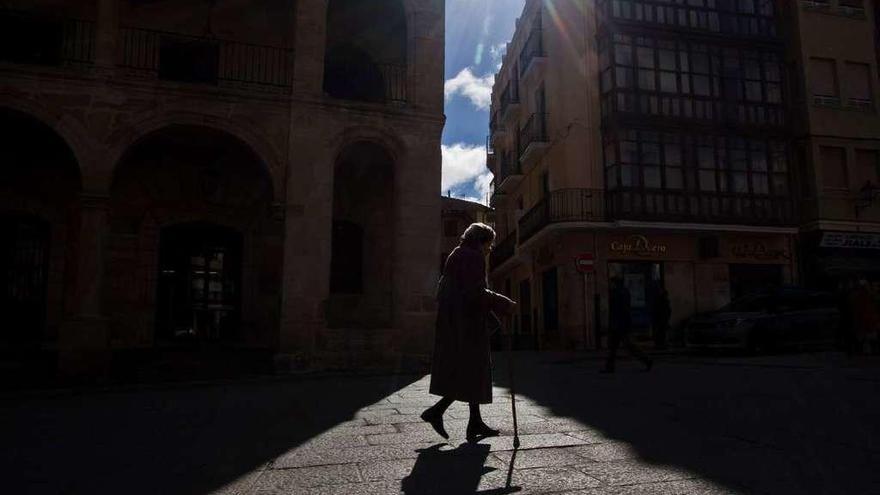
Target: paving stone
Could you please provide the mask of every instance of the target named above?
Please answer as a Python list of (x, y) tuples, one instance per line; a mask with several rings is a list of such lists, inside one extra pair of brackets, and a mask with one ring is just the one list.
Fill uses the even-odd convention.
[(263, 473), (263, 468), (247, 473), (234, 480), (229, 482), (224, 485), (209, 492), (209, 495), (243, 495), (251, 493), (251, 489), (257, 480)]
[[(550, 434), (520, 435), (520, 450), (585, 445), (585, 441), (563, 434), (554, 433)], [(493, 452), (500, 451), (513, 450), (513, 435), (504, 435), (498, 437), (486, 438), (479, 440), (478, 444), (488, 444)]]
[[(522, 488), (522, 493), (540, 493), (597, 487), (601, 485), (600, 481), (576, 469), (568, 467), (549, 467), (541, 468), (514, 470), (511, 479), (510, 486)], [(487, 474), (481, 478), (479, 486), (481, 490), (499, 489), (507, 486), (507, 471), (500, 470)]]
[(651, 483), (622, 486), (605, 486), (581, 490), (561, 492), (560, 495), (735, 495), (749, 493), (740, 488), (728, 487), (720, 484), (699, 480), (678, 480), (676, 481)]
[(629, 485), (697, 478), (696, 474), (679, 468), (656, 466), (629, 460), (622, 461), (584, 463), (576, 468), (590, 476), (599, 480), (608, 485)]
[(580, 465), (584, 463), (584, 458), (578, 455), (576, 451), (577, 447), (569, 448), (556, 448), (525, 450), (518, 450), (514, 459), (514, 452), (510, 451), (494, 452), (492, 455), (500, 461), (504, 466), (508, 465), (513, 458), (515, 469), (527, 469), (541, 467), (555, 467)]
[(388, 434), (398, 433), (398, 429), (392, 424), (381, 424), (377, 425), (369, 425), (349, 427), (339, 427), (333, 428), (322, 433), (321, 436), (362, 436)]
[(618, 442), (610, 442), (606, 443), (600, 443), (579, 447), (575, 450), (579, 455), (595, 462), (603, 462), (636, 459), (640, 457), (638, 452), (629, 444)]
[(328, 485), (355, 483), (361, 482), (361, 477), (356, 465), (349, 464), (345, 465), (319, 466), (291, 469), (276, 469), (266, 470), (256, 481), (251, 489), (252, 494), (257, 495), (284, 494), (297, 493), (306, 488)]
[(402, 460), (395, 460), (373, 461), (362, 462), (358, 464), (363, 478), (367, 481), (394, 480), (400, 480), (406, 477), (411, 473), (416, 461), (415, 459), (404, 459)]
[[(302, 495), (390, 495), (402, 493), (398, 482), (381, 482), (372, 482), (353, 484), (345, 484), (317, 487), (305, 490)], [(298, 491), (293, 493), (299, 495)]]
[(333, 450), (315, 449), (295, 449), (276, 458), (272, 465), (276, 468), (288, 468), (354, 463), (372, 460), (408, 459), (418, 457), (417, 447), (410, 445), (383, 445), (358, 448), (342, 448)]

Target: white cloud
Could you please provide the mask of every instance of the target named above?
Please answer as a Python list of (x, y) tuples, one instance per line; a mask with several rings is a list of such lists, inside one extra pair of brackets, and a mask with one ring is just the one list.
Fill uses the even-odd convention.
[(489, 109), (491, 102), (491, 93), (495, 75), (491, 74), (481, 77), (476, 77), (469, 67), (459, 72), (455, 77), (446, 81), (444, 87), (445, 98), (448, 100), (457, 95), (461, 95), (470, 100), (473, 105), (481, 110), (485, 110)]
[[(486, 168), (486, 157), (485, 148), (480, 145), (471, 145), (463, 143), (456, 143), (451, 145), (442, 145), (442, 172), (441, 193), (444, 194), (448, 191), (455, 188), (470, 185), (483, 197), (488, 193), (489, 184), (492, 179), (492, 175)], [(480, 201), (485, 203), (485, 198)]]

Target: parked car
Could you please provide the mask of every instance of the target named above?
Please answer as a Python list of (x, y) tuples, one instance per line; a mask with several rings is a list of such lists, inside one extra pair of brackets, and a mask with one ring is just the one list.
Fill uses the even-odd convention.
[(697, 315), (690, 319), (685, 329), (685, 345), (689, 348), (716, 349), (738, 349), (756, 352), (763, 350), (809, 345), (832, 345), (839, 323), (839, 313), (835, 297), (829, 293), (798, 288), (787, 287), (751, 293), (735, 300), (719, 310)]

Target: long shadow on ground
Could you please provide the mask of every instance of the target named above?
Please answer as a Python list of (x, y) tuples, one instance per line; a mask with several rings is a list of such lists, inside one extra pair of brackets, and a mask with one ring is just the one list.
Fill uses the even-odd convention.
[(0, 438), (4, 439), (0, 459), (4, 474), (3, 486), (6, 493), (71, 494), (205, 494), (210, 493), (267, 464), (275, 458), (327, 430), (351, 420), (359, 409), (378, 402), (422, 377), (410, 376), (357, 377), (266, 381), (207, 386), (183, 386), (169, 389), (111, 393), (73, 397), (14, 399), (0, 400)]
[[(570, 417), (605, 437), (604, 442), (620, 441), (617, 451), (602, 445), (588, 446), (582, 451), (599, 461), (591, 468), (599, 478), (612, 471), (630, 473), (630, 482), (656, 481), (664, 475), (644, 471), (645, 464), (683, 471), (740, 492), (783, 494), (829, 493), (851, 494), (880, 493), (880, 376), (869, 370), (856, 371), (838, 366), (779, 366), (730, 362), (693, 362), (692, 358), (658, 364), (651, 373), (644, 373), (633, 363), (622, 363), (616, 375), (599, 375), (600, 359), (562, 362), (557, 358), (516, 353), (516, 392), (551, 409), (555, 416)], [(496, 385), (509, 387), (505, 355), (496, 357)], [(642, 465), (626, 468), (637, 461)]]

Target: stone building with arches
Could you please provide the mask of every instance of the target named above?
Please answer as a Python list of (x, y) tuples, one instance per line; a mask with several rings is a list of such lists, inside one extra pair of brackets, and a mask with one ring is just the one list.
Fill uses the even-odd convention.
[(187, 356), (206, 349), (268, 357), (275, 369), (386, 367), (422, 359), (430, 350), (434, 286), (437, 275), (441, 130), (443, 126), (444, 4), (441, 0), (274, 0), (266, 2), (91, 0), (25, 0), (5, 2), (0, 14), (0, 59), (0, 123), (4, 144), (0, 149), (0, 226), (5, 234), (0, 270), (0, 307), (5, 315), (0, 340), (0, 360), (36, 373), (90, 374), (108, 372), (146, 356), (167, 355)]

